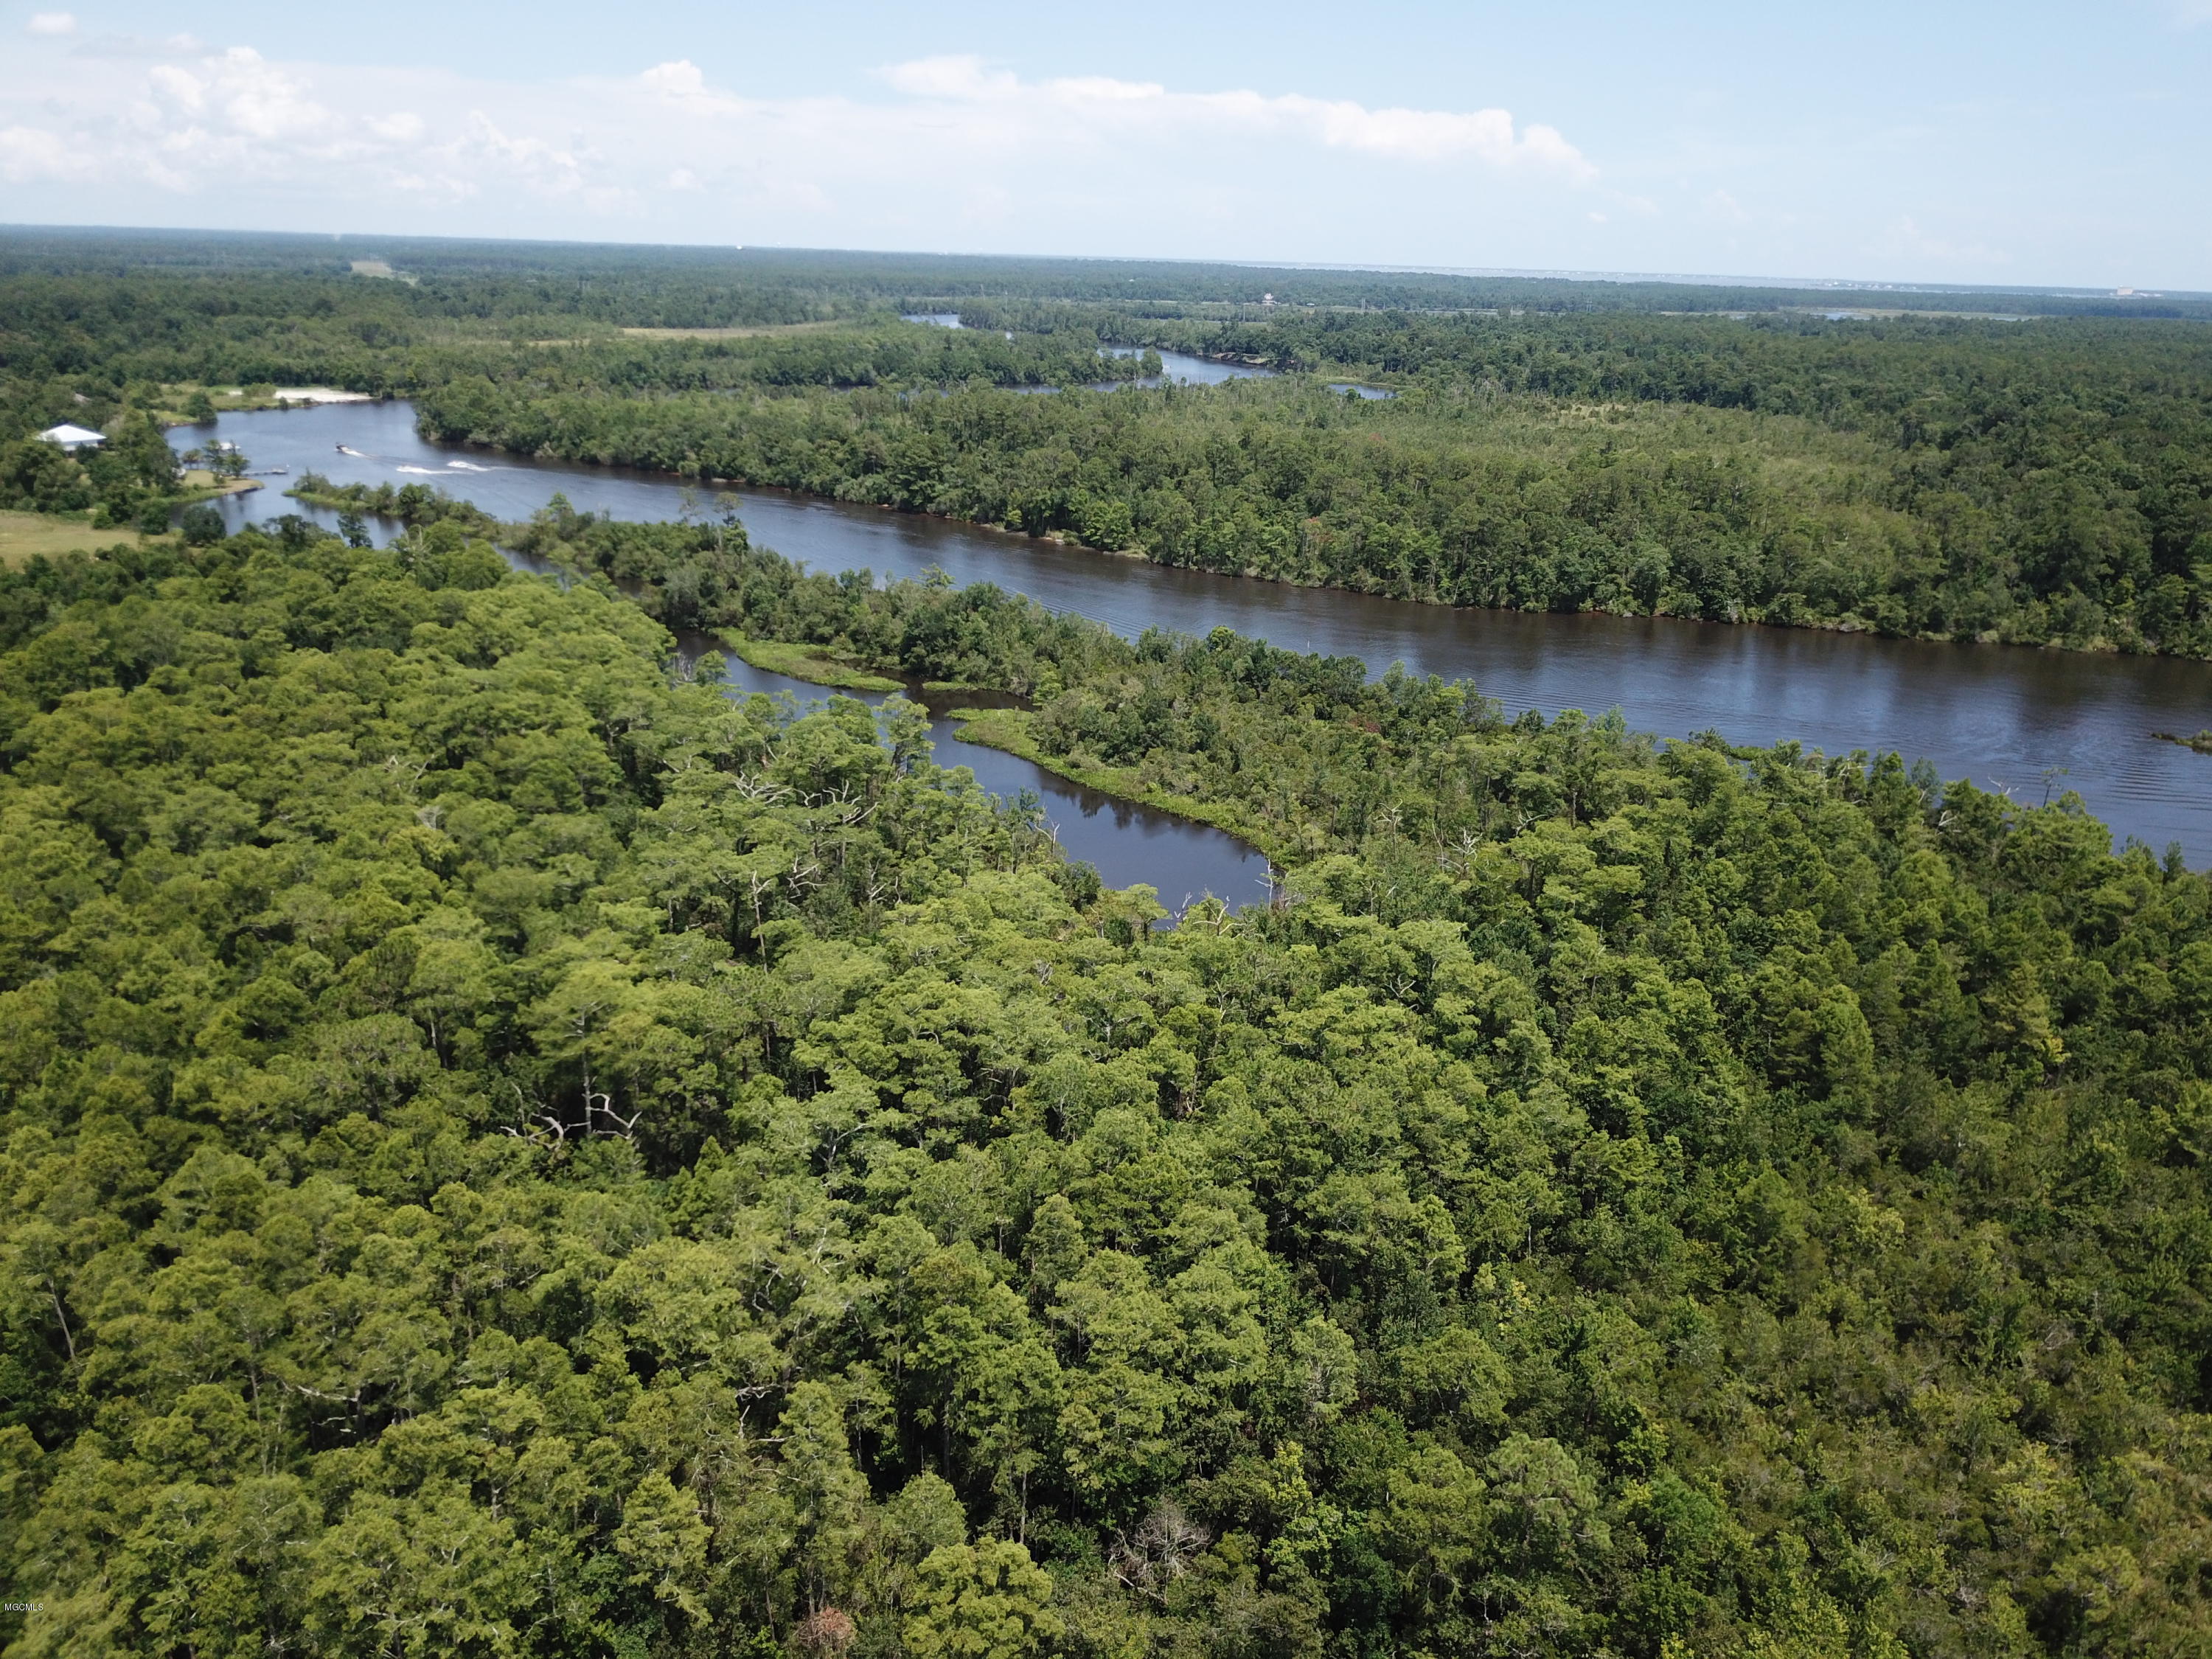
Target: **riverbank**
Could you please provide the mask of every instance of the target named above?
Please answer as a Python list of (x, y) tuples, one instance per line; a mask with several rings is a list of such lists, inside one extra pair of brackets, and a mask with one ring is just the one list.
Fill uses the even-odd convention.
[[(1033, 711), (1023, 708), (960, 706), (943, 708), (938, 718), (958, 723), (960, 739), (1008, 753), (1070, 783), (1123, 802), (1142, 805), (1236, 836), (1279, 864), (1280, 843), (1272, 847), (1244, 815), (1229, 807), (1161, 790), (1133, 769), (1082, 765), (1044, 750), (1032, 737)], [(912, 695), (914, 684), (823, 655), (819, 646), (748, 638), (729, 630), (713, 630), (714, 637), (743, 661), (756, 668), (834, 690)], [(927, 681), (918, 690), (931, 696), (1014, 696), (987, 687), (954, 682)]]
[[(1255, 581), (1296, 589), (1419, 605), (1450, 614), (1504, 611), (1517, 615), (1607, 617), (1632, 622), (1656, 619), (1689, 624), (1852, 635), (1938, 645), (2009, 645), (2094, 656), (2151, 656), (2191, 662), (2212, 661), (2212, 651), (2155, 649), (2129, 624), (2100, 623), (2085, 632), (2059, 634), (2050, 604), (2032, 599), (1999, 624), (1956, 631), (1898, 626), (1897, 619), (1855, 609), (1836, 615), (1808, 609), (1804, 595), (1791, 591), (1765, 605), (1736, 601), (1708, 611), (1666, 602), (1620, 604), (1620, 594), (1578, 605), (1470, 605), (1442, 595), (1432, 584), (1407, 574), (1354, 581), (1311, 576), (1250, 561), (1232, 567), (1174, 556), (1164, 557), (1141, 545), (1085, 539), (1082, 529), (1063, 526), (1039, 531), (1016, 522), (914, 507), (890, 500), (813, 493), (786, 484), (706, 471), (694, 473), (504, 447), (495, 442), (432, 439), (526, 467), (557, 460), (561, 465), (642, 478), (663, 479), (678, 489), (728, 490), (772, 489), (803, 500), (824, 501), (940, 523), (1172, 570)], [(317, 504), (338, 506), (337, 497), (317, 497)], [(1116, 534), (1133, 532), (1123, 514)], [(356, 510), (376, 510), (355, 501)]]
[(1468, 605), (1446, 599), (1415, 582), (1360, 584), (1310, 579), (1249, 563), (1230, 568), (1158, 557), (1143, 547), (1087, 542), (1072, 529), (1032, 531), (1017, 524), (902, 506), (894, 501), (822, 495), (781, 483), (734, 476), (703, 475), (503, 447), (496, 444), (428, 439), (526, 465), (552, 459), (563, 465), (606, 471), (610, 475), (663, 479), (675, 488), (774, 491), (801, 500), (860, 507), (1170, 570), (1265, 583), (1304, 591), (1419, 605), (1449, 614), (1604, 617), (1631, 622), (1657, 620), (1692, 625), (1850, 635), (1944, 646), (2003, 646), (2083, 655), (2160, 657), (2184, 662), (2212, 662), (2212, 653), (2149, 649), (2139, 637), (2103, 631), (2071, 638), (2002, 626), (1961, 633), (1903, 629), (1855, 611), (1832, 617), (1797, 611), (1802, 595), (1785, 594), (1778, 606), (1738, 605), (1711, 613), (1658, 605), (1647, 608), (1593, 603), (1576, 607)]
[(1179, 390), (1016, 397), (975, 386), (956, 405), (813, 386), (770, 396), (675, 389), (635, 399), (499, 385), (482, 395), (432, 387), (416, 400), (422, 430), (434, 439), (550, 459), (804, 489), (848, 502), (945, 513), (953, 521), (1060, 532), (1097, 550), (1140, 549), (1155, 563), (1425, 604), (1832, 629), (1887, 637), (2212, 659), (2212, 591), (2151, 567), (2138, 513), (2110, 558), (2136, 574), (2069, 587), (2023, 550), (2034, 533), (2027, 497), (2007, 484), (1964, 530), (1909, 487), (1893, 445), (1800, 415), (1697, 404), (1534, 394), (1484, 404), (1419, 386), (1395, 399), (1352, 402), (1302, 374)]
[(147, 411), (166, 430), (210, 424), (205, 417), (191, 413), (185, 406), (194, 394), (205, 393), (215, 416), (274, 410), (303, 410), (319, 406), (368, 404), (385, 401), (389, 393), (355, 392), (325, 386), (218, 388), (187, 384), (161, 386), (156, 404)]
[(1279, 827), (1262, 825), (1233, 805), (1163, 790), (1134, 769), (1082, 764), (1043, 749), (1034, 738), (1032, 710), (957, 708), (947, 710), (945, 718), (959, 722), (961, 740), (1000, 750), (1079, 786), (1114, 798), (1133, 802), (1224, 831), (1253, 846), (1279, 866), (1289, 861), (1290, 851)]
[(185, 471), (179, 478), (186, 491), (183, 498), (185, 504), (249, 493), (264, 488), (264, 480), (252, 477), (219, 478), (206, 469), (191, 469)]
[[(1016, 526), (878, 502), (857, 502), (738, 478), (712, 479), (718, 488), (771, 489), (804, 500), (831, 501), (1066, 549), (1093, 556), (1139, 562), (1158, 568), (1267, 583), (1308, 592), (1420, 605), (1449, 614), (1601, 617), (1628, 622), (1660, 621), (1695, 625), (1867, 637), (1940, 646), (1993, 646), (2094, 656), (2143, 656), (2186, 662), (2212, 662), (2212, 654), (2153, 651), (2100, 634), (2074, 643), (2055, 639), (2013, 637), (1996, 628), (1964, 635), (1900, 630), (1854, 613), (1837, 617), (1776, 617), (1753, 606), (1719, 616), (1654, 609), (1618, 608), (1595, 604), (1572, 609), (1462, 605), (1437, 597), (1433, 592), (1397, 591), (1302, 579), (1249, 566), (1227, 570), (1157, 559), (1141, 547), (1113, 548), (1086, 543), (1066, 531), (1030, 532)], [(681, 473), (665, 473), (672, 482), (688, 482)], [(593, 463), (568, 459), (568, 465), (590, 465)]]

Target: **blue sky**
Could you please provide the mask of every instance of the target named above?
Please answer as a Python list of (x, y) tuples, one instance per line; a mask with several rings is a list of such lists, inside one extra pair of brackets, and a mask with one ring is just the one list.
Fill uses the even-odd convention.
[(1114, 7), (662, 4), (284, 6), (246, 0), (210, 9), (99, 3), (0, 7), (0, 220), (922, 249), (2212, 289), (2212, 0), (2112, 0), (2106, 6), (1864, 4), (1841, 11), (1730, 3), (1699, 7), (1124, 3)]

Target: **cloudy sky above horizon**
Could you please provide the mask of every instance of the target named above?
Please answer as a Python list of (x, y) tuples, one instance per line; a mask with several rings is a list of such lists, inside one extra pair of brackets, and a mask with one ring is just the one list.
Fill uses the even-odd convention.
[(1661, 15), (1651, 7), (1281, 3), (1266, 10), (1140, 0), (1082, 14), (1007, 4), (757, 6), (672, 0), (643, 15), (552, 1), (528, 9), (392, 0), (373, 12), (241, 1), (213, 13), (119, 0), (61, 8), (0, 4), (0, 222), (417, 234), (2212, 289), (2212, 0), (2113, 0), (2106, 8), (1863, 5), (1845, 21), (1720, 3)]

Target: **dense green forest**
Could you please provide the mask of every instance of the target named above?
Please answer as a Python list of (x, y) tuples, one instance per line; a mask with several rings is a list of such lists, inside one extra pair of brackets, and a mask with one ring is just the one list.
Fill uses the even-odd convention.
[[(422, 244), (384, 252), (416, 267), (406, 282), (333, 274), (347, 252), (302, 239), (0, 237), (0, 420), (14, 439), (58, 419), (179, 420), (308, 381), (413, 399), (433, 437), (769, 484), (1010, 526), (1176, 563), (1460, 605), (1647, 613), (2203, 656), (2212, 650), (2212, 332), (2184, 306), (2166, 320), (2018, 300), (2019, 323), (1921, 313), (1828, 320), (1786, 289), (1718, 315), (1733, 290), (1583, 284), (1215, 267)], [(174, 505), (173, 485), (123, 471), (104, 480), (20, 441), (0, 455), (0, 506), (99, 512), (102, 524), (151, 523)], [(1099, 356), (1101, 343), (1242, 357), (1284, 371), (1265, 385), (1082, 391), (1152, 364)], [(955, 331), (900, 323), (900, 309), (955, 305), (978, 325)], [(1345, 399), (1328, 380), (1375, 380), (1401, 394), (1385, 404)], [(1248, 277), (1283, 283), (1274, 306), (1254, 304)], [(2005, 297), (1921, 294), (1956, 308)]]
[(173, 388), (322, 384), (401, 396), (466, 377), (492, 375), (545, 390), (608, 394), (803, 386), (1045, 386), (1103, 381), (1158, 370), (1140, 359), (1100, 359), (1097, 338), (1075, 324), (1011, 337), (1000, 331), (919, 328), (878, 311), (832, 330), (808, 323), (692, 331), (615, 328), (551, 313), (502, 313), (474, 289), (453, 297), (373, 283), (282, 279), (182, 279), (137, 276), (89, 283), (81, 278), (20, 278), (0, 286), (0, 358), (17, 422), (122, 404), (155, 405)]
[[(853, 1655), (922, 1659), (2203, 1654), (2209, 1652), (2212, 881), (2108, 840), (2072, 800), (2034, 810), (1876, 758), (1650, 742), (1608, 719), (1502, 720), (1475, 690), (1279, 652), (1230, 634), (1128, 641), (994, 590), (801, 574), (728, 523), (636, 526), (557, 510), (500, 534), (580, 579), (512, 574), (473, 510), (424, 495), (392, 549), (351, 548), (297, 520), (216, 542), (36, 562), (0, 580), (0, 1527), (10, 1655)], [(726, 696), (713, 659), (685, 667), (657, 618), (691, 620), (1027, 695), (994, 730), (1066, 766), (1159, 780), (1265, 842), (1283, 871), (1274, 902), (1155, 929), (1156, 904), (1063, 863), (1028, 803), (996, 804), (933, 758), (919, 709)]]
[(422, 392), (417, 402), (427, 433), (450, 440), (779, 485), (1138, 550), (1158, 561), (1448, 603), (1849, 625), (1897, 633), (2207, 653), (2212, 644), (2212, 451), (2170, 405), (2117, 437), (2111, 420), (1960, 425), (1902, 453), (1875, 435), (1805, 416), (1673, 402), (1501, 396), (1462, 384), (1416, 389), (1387, 405), (1337, 396), (1304, 379), (1031, 399), (983, 389), (927, 400), (823, 392), (752, 397), (671, 393), (623, 398), (470, 377)]

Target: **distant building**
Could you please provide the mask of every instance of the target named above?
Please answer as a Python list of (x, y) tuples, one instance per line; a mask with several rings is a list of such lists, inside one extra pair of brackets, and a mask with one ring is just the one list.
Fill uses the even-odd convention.
[(338, 404), (376, 401), (375, 394), (344, 391), (325, 386), (275, 387), (271, 395), (281, 404)]
[(64, 422), (38, 434), (42, 440), (57, 445), (64, 450), (73, 452), (81, 448), (95, 447), (105, 442), (105, 434)]

